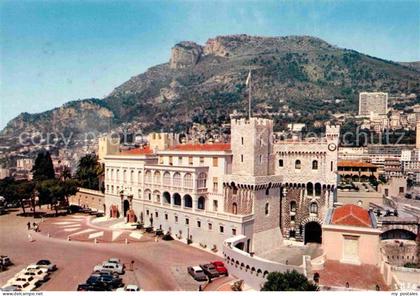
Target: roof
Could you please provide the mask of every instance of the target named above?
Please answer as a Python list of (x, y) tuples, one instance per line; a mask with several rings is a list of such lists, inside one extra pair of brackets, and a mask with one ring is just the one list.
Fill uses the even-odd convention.
[(370, 216), (368, 211), (358, 206), (350, 204), (348, 204), (335, 209), (334, 208), (332, 216), (331, 223), (335, 225), (343, 225), (359, 227), (372, 227)]
[(231, 150), (231, 146), (230, 143), (218, 143), (208, 144), (210, 143), (204, 144), (197, 144), (190, 143), (186, 144), (181, 144), (170, 147), (166, 150), (185, 151), (226, 151)]
[(343, 160), (342, 160), (340, 161), (338, 161), (337, 166), (340, 167), (362, 167), (373, 168), (377, 168), (376, 166), (370, 163), (362, 161)]
[(153, 152), (153, 151), (149, 146), (145, 146), (147, 147), (138, 148), (127, 150), (121, 152), (121, 155), (145, 155), (152, 154)]

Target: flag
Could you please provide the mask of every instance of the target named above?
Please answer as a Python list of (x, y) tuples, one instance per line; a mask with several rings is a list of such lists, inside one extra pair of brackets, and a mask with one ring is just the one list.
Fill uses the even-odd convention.
[(250, 70), (246, 80), (246, 86), (248, 86), (251, 80), (251, 70)]

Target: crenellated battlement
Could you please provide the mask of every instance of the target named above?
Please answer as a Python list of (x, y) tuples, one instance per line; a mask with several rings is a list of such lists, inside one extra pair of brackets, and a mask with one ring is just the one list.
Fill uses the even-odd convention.
[(231, 117), (231, 126), (235, 126), (234, 125), (239, 127), (242, 126), (259, 126), (272, 127), (273, 125), (273, 120), (270, 119), (253, 117), (249, 118), (241, 117), (243, 118), (235, 118)]

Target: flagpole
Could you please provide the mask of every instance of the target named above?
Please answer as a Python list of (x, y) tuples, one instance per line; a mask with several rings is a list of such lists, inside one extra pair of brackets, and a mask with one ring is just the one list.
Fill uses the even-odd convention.
[(251, 119), (251, 88), (252, 90), (251, 83), (252, 83), (251, 80), (252, 80), (251, 75), (251, 69), (249, 72), (249, 87), (248, 85), (249, 89), (248, 88), (249, 92), (249, 99), (248, 97), (249, 103), (248, 105), (249, 109), (248, 111), (249, 115), (249, 119)]

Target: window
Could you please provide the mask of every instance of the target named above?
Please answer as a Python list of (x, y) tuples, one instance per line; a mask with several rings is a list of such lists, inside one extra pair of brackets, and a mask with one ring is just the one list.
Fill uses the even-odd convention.
[(185, 224), (188, 225), (189, 225), (189, 219), (187, 217), (185, 220)]
[(244, 145), (244, 139), (245, 138), (241, 137), (241, 145)]
[(208, 223), (208, 229), (211, 230), (212, 230), (212, 223)]
[(243, 155), (241, 155), (241, 162), (245, 161), (244, 160)]
[(200, 157), (199, 160), (200, 164), (204, 164), (204, 157)]
[(178, 220), (178, 216), (175, 216), (175, 221), (177, 224)]
[(148, 217), (149, 213), (149, 210), (146, 210), (146, 214)]
[(189, 165), (193, 165), (193, 158), (194, 157), (190, 156), (189, 155), (188, 160)]
[(384, 191), (385, 196), (388, 196), (389, 192), (389, 190), (387, 187)]
[(159, 164), (163, 164), (164, 162), (164, 160), (162, 156), (159, 156)]
[(291, 201), (290, 204), (290, 211), (295, 212), (297, 208), (297, 206), (295, 205), (297, 205), (295, 201)]
[(232, 212), (233, 214), (237, 214), (237, 203), (233, 203), (232, 206)]
[(201, 228), (201, 221), (197, 221), (197, 227), (200, 228)]
[(279, 159), (279, 167), (283, 167), (283, 159)]
[(262, 155), (259, 155), (259, 162), (262, 163)]
[(218, 167), (218, 157), (213, 157), (212, 161), (213, 163), (213, 167)]
[(234, 227), (232, 230), (232, 235), (236, 236), (234, 235), (236, 235), (236, 229)]
[(265, 215), (268, 216), (269, 214), (269, 205), (268, 201), (265, 205)]
[(217, 177), (213, 177), (213, 192), (217, 192), (218, 190), (218, 179)]
[(169, 165), (173, 165), (173, 157), (171, 156), (169, 156)]
[(399, 193), (404, 193), (404, 187), (399, 187)]
[(213, 211), (217, 212), (218, 210), (218, 201), (217, 200), (213, 200)]
[(301, 161), (300, 160), (296, 160), (295, 163), (295, 169), (301, 169)]
[(333, 171), (333, 161), (331, 161), (330, 166), (330, 170)]
[(224, 233), (224, 226), (221, 226), (219, 227), (220, 233)]
[(182, 160), (183, 158), (182, 157), (178, 157), (178, 164), (181, 165), (182, 165)]
[(168, 220), (168, 214), (165, 214), (165, 220)]
[(295, 221), (295, 215), (291, 215), (291, 217), (290, 215), (291, 221)]
[(310, 204), (310, 213), (317, 214), (318, 212), (318, 205), (314, 202)]
[(155, 217), (158, 218), (158, 212), (155, 212)]
[(318, 170), (318, 161), (317, 160), (313, 160), (312, 165), (312, 169), (314, 170)]

